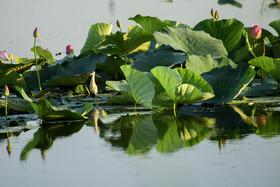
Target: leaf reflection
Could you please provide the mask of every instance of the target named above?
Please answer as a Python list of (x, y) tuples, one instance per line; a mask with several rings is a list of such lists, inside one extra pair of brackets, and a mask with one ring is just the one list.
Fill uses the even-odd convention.
[(122, 117), (116, 122), (107, 126), (103, 126), (100, 130), (101, 137), (114, 146), (118, 147), (122, 147), (129, 154), (142, 154), (147, 152), (155, 147), (157, 151), (167, 153), (176, 151), (184, 147), (192, 146), (198, 143), (204, 139), (209, 132), (213, 129), (216, 120), (205, 118), (193, 118), (179, 117), (175, 118), (174, 116), (161, 114), (162, 115), (152, 115), (134, 116)]
[(30, 152), (34, 149), (40, 149), (42, 157), (45, 161), (46, 157), (46, 150), (50, 149), (52, 146), (55, 140), (59, 137), (64, 137), (69, 136), (77, 132), (83, 127), (84, 123), (85, 122), (81, 121), (79, 122), (65, 123), (53, 125), (50, 126), (48, 123), (48, 126), (43, 124), (41, 128), (40, 128), (33, 134), (33, 138), (23, 149), (20, 156), (20, 161), (27, 160)]

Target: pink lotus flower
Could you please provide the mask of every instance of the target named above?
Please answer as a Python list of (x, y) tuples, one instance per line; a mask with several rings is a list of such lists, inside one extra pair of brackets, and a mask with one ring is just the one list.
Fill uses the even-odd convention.
[(4, 61), (10, 61), (10, 59), (8, 55), (3, 51), (0, 51), (0, 59)]
[(251, 28), (250, 33), (250, 37), (255, 40), (259, 39), (261, 37), (262, 31), (261, 27), (257, 26), (259, 25), (255, 25)]
[(72, 45), (68, 45), (66, 48), (66, 54), (69, 55), (70, 54), (74, 54), (74, 49)]

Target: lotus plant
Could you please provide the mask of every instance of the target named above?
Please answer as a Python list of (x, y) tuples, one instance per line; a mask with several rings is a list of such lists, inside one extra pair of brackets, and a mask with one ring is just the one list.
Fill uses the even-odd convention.
[(35, 59), (36, 67), (38, 82), (39, 87), (40, 91), (42, 91), (40, 79), (38, 66), (36, 52), (36, 42), (38, 35), (39, 37), (39, 32), (37, 27), (36, 27), (33, 33), (34, 41), (34, 55)]
[(218, 22), (219, 16), (219, 12), (216, 10), (214, 17), (216, 21), (217, 20)]
[(211, 15), (214, 19), (215, 17), (215, 12), (213, 8), (212, 7), (210, 14), (211, 12)]
[(9, 133), (7, 133), (7, 140), (8, 144), (7, 147), (7, 151), (9, 155), (10, 157), (12, 153), (12, 148), (9, 137)]
[(257, 40), (261, 37), (262, 31), (261, 27), (257, 25), (253, 25), (253, 26), (250, 31), (250, 37), (255, 40)]
[(7, 118), (7, 98), (9, 94), (9, 89), (7, 85), (5, 85), (4, 88), (5, 102), (5, 110), (6, 120)]

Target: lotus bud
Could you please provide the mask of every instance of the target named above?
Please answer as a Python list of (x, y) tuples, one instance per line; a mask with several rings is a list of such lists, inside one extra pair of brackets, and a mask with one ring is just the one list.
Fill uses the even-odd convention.
[(70, 54), (74, 54), (74, 49), (72, 45), (68, 45), (66, 48), (66, 54), (69, 55)]
[(214, 17), (217, 21), (219, 18), (219, 12), (216, 10)]
[(33, 33), (33, 35), (36, 39), (39, 35), (39, 32), (37, 27), (36, 27)]
[(8, 55), (3, 51), (0, 51), (0, 59), (4, 61), (10, 61), (10, 59)]
[(7, 96), (9, 95), (9, 89), (7, 85), (5, 85), (4, 88), (4, 95)]
[(98, 92), (98, 88), (95, 82), (95, 72), (94, 71), (89, 75), (91, 76), (90, 87), (90, 92), (96, 95), (97, 95)]
[(259, 25), (255, 25), (251, 28), (250, 33), (250, 37), (255, 40), (259, 39), (261, 37), (262, 31), (261, 27), (257, 26)]
[(116, 23), (119, 29), (120, 28), (121, 30), (122, 24), (119, 20), (118, 21), (117, 19)]
[(211, 15), (214, 19), (215, 15), (215, 12), (213, 8), (211, 10)]

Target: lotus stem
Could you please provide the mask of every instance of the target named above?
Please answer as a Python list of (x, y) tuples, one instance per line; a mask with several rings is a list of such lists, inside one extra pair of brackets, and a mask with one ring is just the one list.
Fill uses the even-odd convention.
[(135, 102), (133, 109), (135, 112), (136, 108), (137, 102)]
[(40, 80), (39, 72), (37, 60), (36, 51), (36, 37), (34, 37), (34, 54), (36, 66), (37, 75), (38, 81), (38, 83), (40, 91), (42, 91)]
[[(263, 41), (263, 51), (262, 56), (265, 56), (265, 43)], [(261, 84), (263, 80), (263, 68), (261, 68)]]
[(8, 119), (7, 114), (8, 114), (7, 109), (7, 104), (8, 104), (7, 100), (7, 96), (5, 96), (5, 109), (6, 121)]
[(248, 46), (248, 50), (253, 57), (256, 58), (256, 57), (255, 53), (254, 53), (252, 48), (249, 42), (248, 35), (248, 33), (246, 33), (246, 42)]
[(85, 83), (84, 86), (88, 94), (89, 97), (91, 93), (90, 92)]
[(176, 110), (177, 104), (178, 103), (174, 102), (173, 109), (174, 116), (176, 117)]

